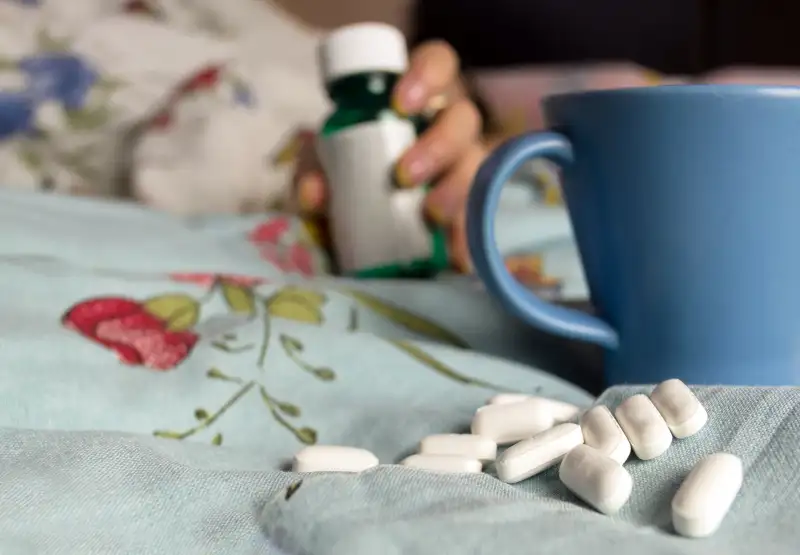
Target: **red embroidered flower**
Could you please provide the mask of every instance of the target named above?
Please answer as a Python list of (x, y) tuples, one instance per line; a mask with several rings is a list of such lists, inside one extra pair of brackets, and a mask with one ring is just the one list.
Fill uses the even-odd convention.
[(287, 273), (299, 273), (307, 277), (314, 275), (314, 262), (312, 253), (301, 241), (295, 241), (289, 232), (292, 228), (290, 218), (278, 217), (260, 224), (253, 229), (248, 235), (248, 239), (258, 250), (261, 257)]
[(307, 277), (314, 275), (313, 258), (312, 254), (309, 250), (299, 243), (295, 243), (289, 248), (288, 255), (288, 259), (294, 267), (296, 271)]
[(221, 68), (217, 67), (209, 67), (202, 70), (184, 83), (180, 89), (180, 93), (188, 93), (197, 91), (210, 89), (216, 86), (220, 82)]
[(168, 327), (168, 322), (147, 311), (143, 302), (118, 297), (91, 298), (79, 303), (70, 308), (62, 318), (63, 325), (100, 344), (114, 351), (122, 362), (131, 365), (143, 365), (156, 370), (166, 370), (173, 369), (187, 357), (199, 339), (197, 334), (189, 330), (172, 331)]
[(275, 245), (280, 244), (283, 237), (291, 228), (291, 223), (288, 218), (282, 217), (277, 217), (258, 225), (249, 233), (248, 238), (250, 241), (258, 246), (264, 243)]
[[(150, 120), (149, 129), (155, 131), (163, 131), (169, 129), (173, 123), (173, 109), (182, 97), (195, 92), (202, 91), (214, 88), (220, 82), (221, 68), (215, 66), (206, 68), (202, 70), (187, 80), (172, 94), (165, 107)], [(139, 6), (140, 3), (133, 2), (131, 6)]]
[(244, 287), (254, 287), (266, 283), (265, 279), (258, 277), (230, 274), (189, 273), (173, 273), (169, 275), (171, 280), (181, 283), (189, 283), (198, 285), (209, 288), (213, 286), (215, 282), (222, 281)]
[(150, 122), (150, 128), (154, 130), (163, 130), (167, 129), (171, 126), (172, 122), (172, 116), (169, 111), (165, 110), (156, 115)]
[(314, 275), (313, 258), (312, 253), (299, 243), (295, 243), (288, 247), (284, 247), (279, 245), (264, 245), (259, 248), (259, 253), (263, 259), (268, 261), (281, 270), (286, 273), (298, 273), (306, 277), (310, 277)]

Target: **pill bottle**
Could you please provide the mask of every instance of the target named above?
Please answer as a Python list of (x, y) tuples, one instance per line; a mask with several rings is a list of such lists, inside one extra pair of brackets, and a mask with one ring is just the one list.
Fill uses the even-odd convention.
[(395, 167), (400, 157), (414, 142), (424, 126), (423, 121), (401, 115), (392, 109), (392, 93), (396, 83), (408, 67), (406, 39), (397, 28), (377, 23), (362, 23), (343, 27), (334, 31), (321, 42), (318, 53), (322, 79), (334, 107), (318, 135), (318, 149), (329, 187), (329, 217), (332, 246), (339, 271), (346, 275), (363, 278), (388, 278), (429, 277), (446, 268), (448, 261), (444, 232), (429, 226), (423, 215), (423, 202), (428, 187), (399, 188), (395, 180)]

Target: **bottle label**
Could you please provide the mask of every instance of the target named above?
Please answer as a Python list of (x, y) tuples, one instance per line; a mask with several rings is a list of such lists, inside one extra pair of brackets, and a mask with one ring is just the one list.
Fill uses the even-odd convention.
[(398, 189), (394, 177), (395, 165), (399, 158), (416, 139), (416, 130), (410, 121), (394, 117), (354, 126), (320, 138), (319, 150), (330, 188), (330, 220), (332, 239), (341, 271), (348, 273), (429, 259), (433, 254), (431, 233), (423, 218), (422, 205), (426, 192), (422, 187), (411, 189)]

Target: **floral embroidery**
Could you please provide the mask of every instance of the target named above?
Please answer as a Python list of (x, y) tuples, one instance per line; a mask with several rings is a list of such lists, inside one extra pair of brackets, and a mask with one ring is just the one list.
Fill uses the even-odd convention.
[(255, 244), (267, 244), (278, 245), (281, 239), (291, 228), (291, 223), (288, 217), (279, 217), (260, 224), (248, 234), (248, 239)]
[(62, 103), (66, 110), (77, 110), (83, 108), (89, 93), (98, 78), (97, 72), (77, 56), (64, 52), (54, 52), (34, 55), (23, 59), (18, 63), (18, 68), (28, 76), (28, 94), (35, 103), (43, 102), (49, 100), (54, 100)]
[[(87, 176), (86, 154), (81, 152), (55, 152), (48, 148), (46, 140), (49, 134), (62, 131), (83, 132), (107, 125), (113, 115), (110, 99), (121, 83), (102, 76), (85, 60), (69, 50), (69, 45), (51, 38), (42, 30), (37, 37), (37, 53), (20, 59), (0, 59), (0, 71), (10, 72), (22, 79), (20, 89), (0, 92), (0, 110), (4, 114), (0, 121), (0, 140), (12, 137), (18, 139), (17, 155), (21, 163), (39, 182), (42, 189), (58, 188), (73, 191), (79, 190)], [(60, 173), (56, 172), (55, 167), (60, 167)]]
[(221, 68), (213, 65), (202, 70), (184, 83), (178, 90), (178, 95), (193, 93), (213, 89), (219, 83), (220, 79)]
[(247, 287), (252, 287), (267, 283), (264, 278), (250, 276), (231, 274), (186, 273), (171, 273), (169, 276), (171, 280), (180, 283), (190, 283), (209, 288), (213, 287), (217, 281), (221, 281)]
[(149, 126), (150, 129), (156, 131), (163, 131), (169, 129), (173, 123), (174, 117), (172, 112), (177, 103), (183, 98), (192, 94), (202, 93), (212, 90), (218, 85), (222, 69), (218, 66), (210, 66), (203, 69), (182, 83), (173, 93), (163, 109), (150, 119)]
[(48, 101), (58, 102), (67, 111), (75, 115), (82, 114), (89, 94), (93, 87), (98, 81), (98, 75), (88, 64), (76, 56), (65, 52), (48, 52), (24, 58), (11, 67), (25, 75), (26, 89), (22, 91), (0, 93), (0, 103), (3, 107), (4, 116), (0, 125), (0, 139), (19, 134), (30, 134), (36, 131), (34, 121), (37, 106)]
[(285, 273), (297, 273), (306, 277), (314, 276), (315, 272), (314, 257), (311, 250), (313, 246), (310, 240), (297, 240), (292, 237), (292, 222), (286, 217), (278, 217), (257, 225), (248, 235), (248, 239), (258, 250), (261, 257), (273, 264)]
[[(169, 302), (157, 298), (144, 302), (118, 297), (103, 297), (85, 300), (71, 307), (61, 319), (65, 326), (114, 351), (123, 363), (146, 366), (155, 370), (169, 370), (174, 368), (187, 357), (198, 340), (198, 335), (191, 331), (182, 309), (195, 310), (192, 299), (171, 298)], [(191, 318), (188, 323), (194, 324)]]
[(210, 66), (201, 70), (182, 83), (173, 93), (163, 109), (156, 114), (150, 121), (149, 126), (151, 130), (162, 131), (170, 128), (173, 123), (174, 117), (173, 113), (175, 106), (183, 99), (194, 94), (208, 94), (216, 91), (223, 82), (229, 84), (232, 90), (232, 103), (249, 107), (254, 105), (255, 101), (251, 90), (243, 79), (233, 74), (226, 68), (219, 66)]
[[(214, 410), (199, 406), (193, 410), (194, 425), (183, 429), (163, 429), (152, 432), (157, 437), (179, 440), (190, 438), (203, 431), (213, 429), (212, 445), (221, 445), (225, 439), (219, 425), (229, 410), (247, 396), (256, 395), (273, 420), (303, 444), (316, 443), (319, 435), (316, 428), (302, 422), (304, 411), (288, 399), (275, 397), (269, 390), (267, 358), (271, 347), (279, 349), (293, 364), (295, 368), (320, 384), (329, 383), (338, 379), (338, 372), (324, 364), (315, 363), (307, 358), (305, 345), (299, 338), (284, 332), (273, 334), (273, 320), (277, 318), (317, 326), (325, 324), (324, 309), (329, 297), (318, 290), (297, 286), (286, 286), (275, 289), (270, 294), (262, 294), (255, 287), (266, 283), (261, 278), (236, 275), (197, 273), (173, 273), (168, 276), (175, 282), (195, 284), (209, 288), (203, 297), (203, 303), (220, 294), (230, 313), (240, 315), (263, 326), (259, 344), (242, 343), (233, 332), (209, 339), (209, 347), (228, 354), (253, 353), (253, 362), (259, 373), (252, 380), (230, 374), (217, 367), (208, 368), (204, 378), (214, 381), (223, 389), (233, 388)], [(64, 326), (115, 352), (122, 362), (164, 371), (177, 368), (192, 352), (200, 338), (195, 329), (201, 317), (201, 301), (182, 293), (166, 293), (142, 301), (121, 297), (97, 297), (81, 301), (70, 308), (61, 319)], [(363, 292), (344, 290), (338, 293), (351, 299), (349, 330), (357, 330), (360, 310), (367, 310), (411, 332), (439, 342), (464, 347), (465, 343), (447, 330), (398, 306)], [(409, 341), (388, 341), (391, 345), (415, 361), (446, 379), (464, 385), (503, 390), (491, 383), (464, 375)], [(254, 231), (256, 238), (282, 238), (284, 226), (279, 222)]]

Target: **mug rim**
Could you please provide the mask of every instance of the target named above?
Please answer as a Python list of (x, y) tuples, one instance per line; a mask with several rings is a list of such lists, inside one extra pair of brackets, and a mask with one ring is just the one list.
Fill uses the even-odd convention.
[(548, 96), (543, 99), (544, 104), (554, 101), (601, 98), (608, 97), (669, 96), (697, 95), (721, 97), (739, 96), (785, 98), (800, 98), (800, 85), (735, 84), (666, 84), (664, 85), (654, 85), (608, 89), (588, 90), (560, 93)]

